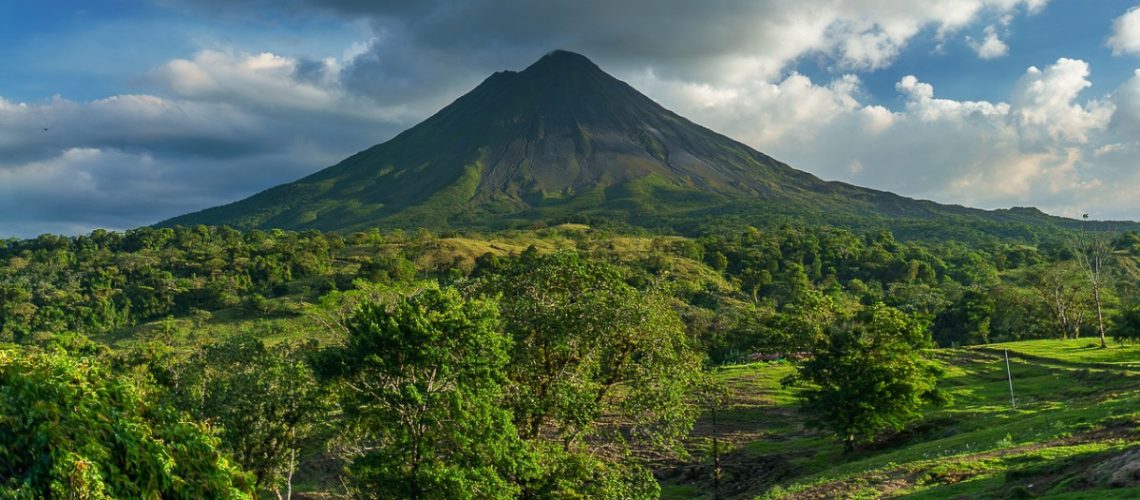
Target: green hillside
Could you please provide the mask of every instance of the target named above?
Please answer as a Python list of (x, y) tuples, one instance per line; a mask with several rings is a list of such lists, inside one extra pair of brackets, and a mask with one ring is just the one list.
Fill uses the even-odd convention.
[[(709, 225), (772, 226), (790, 220), (857, 228), (888, 227), (900, 235), (975, 240), (984, 234), (1033, 239), (1036, 233), (1077, 227), (1078, 221), (1049, 216), (1031, 208), (985, 211), (912, 199), (837, 182), (825, 182), (671, 112), (577, 54), (556, 50), (521, 72), (501, 71), (428, 119), (388, 141), (351, 156), (340, 163), (292, 183), (278, 186), (240, 201), (163, 221), (159, 226), (226, 225), (242, 229), (271, 228), (353, 231), (371, 227), (499, 229), (566, 222), (622, 224), (694, 234)], [(1133, 223), (1110, 224), (1117, 231), (1136, 227)]]
[[(954, 396), (950, 406), (928, 412), (922, 421), (895, 435), (888, 435), (872, 447), (849, 454), (825, 435), (805, 428), (791, 392), (779, 381), (794, 371), (794, 365), (780, 362), (722, 367), (716, 374), (730, 389), (730, 401), (719, 411), (720, 437), (726, 442), (720, 493), (725, 498), (1035, 498), (1135, 498), (1140, 496), (1140, 346), (1099, 349), (1092, 339), (1026, 341), (958, 349), (939, 349), (934, 355), (947, 368), (939, 383)], [(705, 451), (694, 462), (666, 466), (656, 474), (665, 480), (665, 498), (715, 498), (708, 446), (714, 430), (707, 414), (698, 424), (693, 446)], [(1008, 349), (1017, 407), (1012, 409), (1003, 353)]]
[[(586, 488), (595, 498), (726, 497), (820, 498), (903, 495), (1001, 498), (1048, 494), (1094, 497), (1133, 495), (1139, 405), (1140, 233), (1119, 234), (1108, 240), (1110, 277), (1100, 289), (1108, 348), (1099, 348), (1097, 309), (1074, 247), (993, 242), (973, 247), (957, 242), (897, 241), (891, 233), (802, 226), (728, 231), (692, 238), (566, 224), (544, 229), (490, 233), (365, 231), (348, 234), (195, 227), (0, 241), (0, 420), (19, 429), (0, 437), (1, 496), (58, 487), (97, 464), (99, 474), (76, 478), (121, 498), (169, 488), (240, 488), (242, 497), (293, 492), (319, 498), (360, 497), (387, 481), (425, 478), (404, 467), (407, 447), (386, 437), (431, 421), (439, 465), (451, 473), (449, 500), (476, 468), (498, 463), (493, 456), (470, 457), (465, 450), (505, 451), (509, 461), (478, 482), (502, 498), (566, 498)], [(813, 415), (800, 413), (799, 388), (782, 386), (785, 377), (821, 358), (833, 339), (872, 329), (905, 341), (904, 363), (930, 356), (942, 369), (933, 385), (951, 397), (947, 407), (918, 407), (894, 426), (877, 426), (848, 453), (834, 437), (805, 425)], [(489, 377), (473, 395), (488, 414), (464, 412), (465, 404), (421, 407), (414, 385), (453, 391), (463, 379), (434, 384), (439, 365)], [(214, 477), (147, 485), (148, 478), (185, 474), (165, 467), (159, 442), (173, 450), (198, 442), (192, 468)], [(509, 355), (452, 353), (487, 343), (477, 338), (456, 347), (453, 332), (514, 346)], [(1010, 348), (1017, 408), (1011, 408), (1001, 349)], [(869, 368), (896, 364), (898, 357), (883, 362), (840, 365), (841, 381)], [(106, 435), (130, 427), (131, 447), (106, 446)], [(714, 436), (723, 457), (719, 489), (710, 464)], [(800, 363), (740, 364), (792, 352)], [(143, 473), (129, 472), (138, 453), (159, 461)], [(373, 468), (377, 445), (395, 461)], [(725, 387), (724, 402), (710, 405), (716, 387)], [(409, 403), (432, 418), (406, 417)], [(443, 349), (423, 349), (422, 338), (442, 343)], [(484, 431), (477, 440), (465, 438), (468, 428)], [(451, 418), (467, 418), (456, 435)], [(146, 429), (182, 433), (169, 439)], [(392, 376), (391, 366), (413, 368)], [(1080, 332), (1077, 340), (1052, 340)], [(384, 343), (364, 343), (375, 333)]]

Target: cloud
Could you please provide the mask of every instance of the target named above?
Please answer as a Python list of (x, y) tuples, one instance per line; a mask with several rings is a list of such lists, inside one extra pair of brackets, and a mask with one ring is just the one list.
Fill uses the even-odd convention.
[(1110, 130), (1113, 139), (1123, 141), (1134, 140), (1140, 136), (1140, 70), (1136, 70), (1131, 78), (1113, 92), (1111, 102), (1115, 109), (1110, 124)]
[[(354, 90), (376, 97), (421, 98), (434, 93), (455, 91), (447, 84), (533, 59), (555, 47), (583, 52), (612, 71), (631, 74), (651, 68), (663, 79), (722, 84), (774, 81), (799, 58), (818, 57), (841, 72), (862, 71), (887, 67), (913, 38), (928, 29), (941, 38), (951, 38), (973, 22), (1040, 11), (1046, 0), (853, 0), (841, 2), (830, 0), (711, 0), (707, 2), (676, 0), (583, 1), (579, 0), (472, 0), (466, 1), (438, 0), (373, 2), (360, 0), (234, 0), (183, 0), (177, 3), (216, 12), (230, 10), (292, 12), (302, 17), (316, 10), (369, 21), (374, 37), (347, 67), (346, 80)], [(992, 52), (1000, 41), (995, 37), (988, 50)], [(438, 79), (442, 69), (451, 77)]]
[(257, 151), (266, 138), (259, 136), (255, 116), (226, 104), (167, 100), (151, 95), (121, 95), (84, 103), (75, 102), (58, 97), (44, 104), (10, 103), (0, 98), (0, 163), (45, 158), (67, 149), (107, 146), (175, 154), (211, 156), (221, 158), (238, 156)]
[(1014, 86), (1011, 100), (1014, 121), (1019, 128), (1023, 139), (1032, 144), (1054, 144), (1058, 141), (1087, 142), (1090, 131), (1104, 128), (1113, 114), (1113, 104), (1101, 101), (1090, 101), (1084, 104), (1076, 103), (1079, 93), (1090, 86), (1088, 64), (1084, 61), (1062, 58), (1043, 71), (1031, 66)]
[(731, 90), (704, 86), (699, 93), (687, 92), (685, 87), (643, 76), (640, 84), (665, 97), (674, 109), (787, 162), (821, 176), (943, 202), (994, 208), (1033, 204), (1053, 213), (1072, 216), (1087, 212), (1099, 217), (1136, 219), (1140, 211), (1140, 198), (1126, 195), (1140, 187), (1140, 175), (1134, 168), (1140, 144), (1140, 74), (1105, 98), (1083, 100), (1080, 93), (1090, 85), (1088, 64), (1080, 60), (1060, 59), (1043, 69), (1029, 68), (1010, 88), (1010, 102), (971, 101), (940, 98), (932, 85), (911, 74), (900, 79), (894, 86), (902, 103), (895, 111), (869, 102), (856, 75), (845, 75), (820, 84), (796, 73), (776, 83), (762, 85), (749, 92), (732, 90), (735, 97), (721, 101), (701, 98)]
[(407, 115), (422, 117), (423, 110), (403, 105), (383, 106), (343, 90), (337, 60), (309, 61), (267, 53), (247, 54), (234, 51), (202, 51), (191, 58), (172, 60), (149, 74), (148, 80), (160, 94), (125, 94), (81, 103), (60, 97), (41, 103), (17, 103), (0, 98), (0, 236), (30, 236), (46, 231), (72, 232), (99, 227), (122, 229), (144, 225), (187, 212), (233, 201), (280, 183), (287, 182), (334, 163), (351, 153), (385, 140), (403, 128)]
[(77, 147), (67, 149), (55, 156), (16, 165), (0, 165), (0, 227), (17, 227), (33, 225), (37, 233), (64, 228), (88, 230), (101, 226), (129, 225), (138, 222), (138, 208), (170, 203), (177, 198), (171, 196), (171, 185), (161, 182), (161, 166), (148, 154), (130, 154), (119, 151)]
[(985, 29), (985, 38), (980, 42), (970, 40), (969, 45), (981, 59), (987, 59), (985, 60), (1000, 58), (1008, 55), (1009, 49), (1008, 45), (998, 36), (995, 26), (991, 25)]
[(1003, 103), (996, 104), (985, 101), (960, 101), (934, 98), (934, 87), (927, 83), (921, 82), (915, 75), (906, 75), (894, 86), (906, 99), (905, 108), (910, 116), (922, 122), (935, 122), (945, 120), (961, 120), (973, 117), (983, 118), (1004, 117), (1009, 113), (1010, 105)]
[[(189, 59), (175, 59), (150, 72), (151, 81), (169, 89), (179, 96), (197, 101), (223, 102), (253, 108), (287, 110), (371, 120), (403, 121), (409, 118), (407, 106), (381, 106), (373, 100), (345, 90), (342, 84), (342, 63), (334, 57), (318, 61), (288, 57), (268, 52), (253, 54), (234, 51), (202, 50)], [(353, 54), (354, 60), (360, 54)]]
[(1114, 20), (1112, 27), (1112, 34), (1107, 43), (1108, 47), (1112, 49), (1114, 55), (1123, 55), (1127, 54), (1136, 55), (1140, 55), (1140, 6), (1136, 6), (1128, 10), (1125, 14)]
[(233, 201), (277, 183), (294, 179), (334, 160), (336, 154), (302, 143), (285, 142), (279, 149), (225, 159), (110, 147), (67, 147), (52, 155), (28, 161), (16, 162), (0, 161), (0, 235), (29, 237), (46, 232), (85, 232), (95, 228), (124, 229), (150, 224), (172, 216)]

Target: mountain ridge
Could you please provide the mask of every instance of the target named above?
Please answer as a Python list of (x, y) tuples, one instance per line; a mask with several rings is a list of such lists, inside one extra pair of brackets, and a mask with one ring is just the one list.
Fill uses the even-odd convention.
[(373, 226), (492, 229), (576, 219), (609, 220), (632, 225), (686, 231), (724, 216), (743, 219), (794, 218), (849, 226), (880, 219), (888, 226), (892, 219), (925, 220), (956, 218), (977, 219), (984, 224), (1076, 227), (1077, 221), (1019, 209), (988, 211), (911, 199), (887, 192), (822, 179), (786, 165), (750, 147), (693, 122), (664, 107), (603, 70), (581, 54), (554, 50), (521, 71), (500, 71), (425, 120), (390, 139), (292, 183), (274, 187), (243, 200), (166, 220), (160, 226), (207, 224), (251, 228), (311, 229), (349, 231)]

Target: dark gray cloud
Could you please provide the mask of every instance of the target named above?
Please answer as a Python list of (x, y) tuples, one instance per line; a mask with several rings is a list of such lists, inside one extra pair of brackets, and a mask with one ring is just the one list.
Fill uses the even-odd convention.
[[(717, 77), (708, 74), (747, 59), (769, 78), (794, 59), (814, 52), (825, 56), (839, 67), (875, 67), (887, 63), (910, 38), (927, 26), (949, 34), (984, 16), (990, 18), (1041, 8), (1045, 0), (850, 0), (838, 3), (832, 0), (712, 0), (695, 2), (690, 0), (429, 0), (407, 1), (325, 0), (163, 0), (170, 3), (211, 12), (245, 13), (268, 12), (303, 17), (317, 12), (370, 22), (381, 43), (374, 45), (379, 50), (428, 59), (441, 53), (476, 59), (468, 64), (501, 63), (483, 70), (501, 69), (522, 60), (531, 60), (554, 48), (582, 51), (612, 70), (653, 69), (661, 74), (702, 81)], [(380, 54), (377, 61), (388, 60), (392, 54)]]
[(441, 105), (440, 98), (452, 99), (472, 87), (487, 75), (482, 65), (463, 54), (450, 53), (440, 50), (406, 47), (402, 40), (385, 42), (375, 40), (368, 45), (367, 50), (355, 58), (345, 67), (341, 80), (346, 90), (359, 95), (367, 96), (380, 105), (391, 105), (410, 102), (435, 101)]
[[(377, 38), (368, 53), (353, 63), (352, 72), (360, 75), (355, 85), (370, 95), (379, 95), (374, 89), (385, 83), (392, 84), (398, 96), (415, 88), (438, 88), (439, 68), (450, 68), (452, 81), (456, 72), (486, 73), (534, 60), (547, 51), (559, 48), (582, 52), (614, 71), (637, 70), (652, 66), (658, 73), (697, 76), (722, 67), (724, 59), (760, 53), (776, 67), (807, 50), (823, 48), (822, 44), (782, 43), (783, 38), (799, 36), (791, 31), (806, 29), (823, 32), (819, 22), (790, 12), (779, 2), (747, 0), (713, 0), (705, 3), (682, 0), (589, 1), (549, 0), (392, 1), (183, 0), (166, 2), (217, 14), (248, 15), (265, 11), (301, 18), (320, 11), (370, 23)], [(372, 78), (377, 84), (368, 87), (366, 78)]]
[[(0, 101), (0, 237), (19, 236), (26, 237), (45, 232), (77, 233), (97, 228), (125, 229), (154, 223), (162, 219), (239, 199), (280, 183), (291, 181), (336, 162), (348, 154), (389, 138), (400, 130), (398, 126), (360, 118), (285, 108), (267, 110), (249, 109), (238, 111), (238, 106), (150, 96), (124, 96), (85, 104), (61, 100), (37, 106), (17, 105)], [(36, 116), (51, 116), (42, 127)]]

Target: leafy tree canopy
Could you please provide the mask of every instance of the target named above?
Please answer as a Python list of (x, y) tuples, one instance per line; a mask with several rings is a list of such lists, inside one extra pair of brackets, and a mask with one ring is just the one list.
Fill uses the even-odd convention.
[[(512, 382), (508, 400), (521, 434), (528, 439), (553, 435), (569, 449), (584, 443), (586, 438), (606, 431), (602, 416), (616, 416), (633, 426), (631, 436), (668, 447), (689, 432), (696, 411), (688, 401), (688, 389), (700, 373), (701, 359), (667, 296), (655, 290), (642, 291), (626, 283), (621, 268), (585, 258), (574, 252), (561, 252), (548, 255), (527, 252), (497, 274), (474, 284), (473, 292), (499, 296), (505, 328), (514, 337), (508, 374)], [(609, 438), (622, 440), (609, 428)]]
[(274, 488), (291, 476), (300, 444), (327, 413), (328, 407), (326, 391), (319, 386), (304, 356), (316, 346), (311, 344), (297, 346), (285, 343), (270, 347), (258, 339), (245, 335), (239, 335), (204, 347), (194, 354), (179, 371), (180, 376), (173, 391), (177, 404), (201, 421), (209, 421), (221, 428), (220, 436), (225, 449), (245, 468), (254, 473), (257, 488)]
[(126, 377), (118, 377), (98, 360), (59, 353), (49, 354), (0, 350), (0, 451), (0, 496), (19, 498), (248, 498), (252, 484), (217, 451), (218, 440), (203, 426), (186, 421), (178, 412), (157, 402), (151, 389)]
[(399, 297), (392, 304), (365, 303), (349, 324), (347, 342), (333, 352), (333, 371), (344, 385), (343, 408), (356, 444), (351, 474), (357, 493), (365, 497), (396, 498), (509, 498), (518, 493), (509, 478), (526, 473), (526, 455), (507, 412), (499, 404), (511, 340), (498, 329), (498, 311), (493, 301), (480, 299), (464, 300), (456, 290), (429, 286), (411, 295)]
[(812, 358), (802, 364), (787, 384), (800, 384), (801, 407), (813, 425), (833, 432), (850, 452), (858, 442), (873, 439), (879, 432), (900, 429), (909, 422), (921, 416), (920, 410), (925, 404), (942, 402), (943, 395), (936, 389), (935, 383), (940, 367), (924, 356), (922, 350), (931, 346), (929, 335), (911, 318), (896, 309), (878, 303), (864, 311), (851, 321), (842, 321), (832, 325), (827, 335), (819, 339), (811, 350)]

